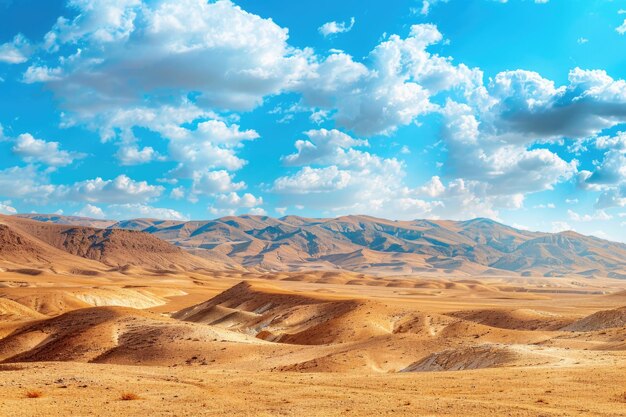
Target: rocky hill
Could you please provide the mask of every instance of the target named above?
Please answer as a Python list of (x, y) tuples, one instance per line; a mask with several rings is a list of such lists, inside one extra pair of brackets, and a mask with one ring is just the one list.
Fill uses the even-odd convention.
[[(120, 229), (139, 231), (150, 234), (203, 258), (231, 266), (241, 265), (249, 269), (276, 270), (342, 269), (360, 272), (400, 274), (434, 274), (564, 276), (570, 274), (589, 277), (602, 276), (626, 279), (626, 245), (579, 234), (571, 231), (553, 234), (520, 230), (488, 219), (481, 218), (465, 221), (427, 220), (395, 221), (363, 216), (348, 216), (326, 219), (317, 219), (289, 216), (278, 219), (265, 216), (244, 215), (226, 217), (208, 221), (168, 221), (152, 219), (136, 219), (118, 222), (107, 221), (109, 230)], [(77, 221), (70, 217), (37, 215), (19, 215), (23, 217), (44, 219), (49, 223), (73, 224)], [(89, 219), (79, 218), (80, 223), (89, 223)], [(104, 232), (97, 232), (95, 236), (103, 236)]]

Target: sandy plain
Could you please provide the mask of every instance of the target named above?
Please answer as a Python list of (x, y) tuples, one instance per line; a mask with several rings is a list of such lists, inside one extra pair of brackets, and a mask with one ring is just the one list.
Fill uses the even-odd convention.
[[(0, 279), (0, 416), (142, 416), (258, 415), (267, 416), (392, 415), (445, 416), (626, 416), (626, 294), (623, 281), (495, 277), (472, 279), (401, 277), (370, 277), (357, 285), (348, 273), (260, 274), (231, 272), (212, 275), (183, 273), (164, 276), (123, 275), (90, 277), (4, 273)], [(136, 400), (121, 400), (124, 393), (136, 395)]]

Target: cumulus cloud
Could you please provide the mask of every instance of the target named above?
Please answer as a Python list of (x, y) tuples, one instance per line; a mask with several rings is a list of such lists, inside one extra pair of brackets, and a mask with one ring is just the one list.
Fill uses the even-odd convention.
[(222, 194), (217, 197), (215, 205), (218, 208), (229, 208), (238, 207), (251, 208), (263, 204), (263, 199), (260, 197), (256, 197), (250, 193), (246, 193), (241, 196), (234, 192), (226, 194)]
[(22, 35), (18, 33), (11, 42), (0, 44), (0, 63), (15, 64), (21, 64), (28, 61), (32, 48), (29, 41)]
[(188, 220), (188, 217), (175, 210), (167, 208), (154, 207), (146, 204), (132, 203), (134, 204), (119, 204), (109, 205), (107, 208), (107, 213), (111, 218), (118, 219), (150, 218), (169, 220), (176, 220), (183, 221)]
[[(624, 206), (624, 141), (620, 135), (591, 138), (626, 121), (626, 82), (611, 78), (605, 71), (574, 68), (561, 86), (535, 72), (522, 70), (504, 71), (485, 82), (481, 69), (468, 67), (432, 51), (444, 38), (435, 25), (412, 25), (408, 34), (387, 36), (361, 60), (336, 49), (326, 56), (289, 45), (287, 28), (245, 11), (229, 0), (88, 1), (72, 0), (73, 18), (59, 18), (44, 40), (39, 52), (22, 75), (25, 83), (43, 83), (55, 96), (63, 111), (63, 126), (85, 125), (119, 148), (115, 155), (122, 166), (168, 160), (166, 181), (187, 181), (170, 192), (172, 199), (212, 197), (211, 210), (234, 212), (243, 208), (260, 211), (261, 197), (241, 193), (247, 186), (233, 174), (247, 163), (241, 150), (246, 142), (259, 139), (258, 131), (244, 127), (232, 111), (255, 109), (267, 98), (286, 92), (296, 96), (293, 106), (279, 115), (284, 121), (294, 112), (310, 111), (310, 121), (335, 128), (310, 130), (295, 145), (295, 151), (281, 158), (286, 170), (264, 189), (278, 194), (282, 206), (304, 205), (330, 212), (364, 212), (402, 216), (498, 215), (498, 210), (522, 208), (525, 194), (551, 189), (561, 182), (577, 178), (582, 188), (600, 193), (596, 207)], [(442, 122), (440, 149), (446, 153), (447, 162), (440, 175), (413, 189), (405, 186), (406, 169), (401, 159), (381, 157), (367, 147), (370, 136), (389, 135), (431, 113), (440, 113)], [(0, 170), (0, 192), (4, 175), (24, 172), (26, 183), (5, 192), (11, 196), (53, 195), (88, 203), (143, 205), (161, 196), (165, 188), (135, 181), (123, 175), (111, 180), (96, 179), (60, 186), (51, 185), (32, 167)], [(60, 149), (59, 144), (30, 137), (17, 148), (27, 163), (63, 167), (78, 157)], [(595, 166), (579, 172), (579, 162), (551, 145), (572, 140), (581, 147), (593, 145), (604, 154)], [(18, 37), (0, 47), (0, 55), (18, 44), (25, 60), (32, 51), (26, 40)], [(324, 34), (349, 31), (353, 23), (329, 22)], [(423, 1), (423, 15), (438, 0)], [(158, 135), (139, 135), (145, 129)], [(417, 156), (419, 142), (411, 146)]]
[(235, 124), (229, 126), (225, 122), (216, 120), (209, 120), (198, 124), (195, 130), (182, 129), (170, 137), (169, 150), (171, 159), (180, 162), (174, 172), (174, 176), (189, 177), (193, 176), (194, 171), (215, 168), (225, 168), (229, 170), (237, 170), (243, 167), (247, 162), (237, 156), (237, 150), (242, 146), (242, 142), (259, 138), (259, 134), (253, 130), (240, 130), (239, 126)]
[(101, 208), (91, 204), (87, 204), (78, 211), (74, 213), (74, 215), (82, 217), (94, 218), (98, 219), (102, 219), (106, 218), (104, 211)]
[(184, 198), (185, 196), (185, 188), (181, 186), (180, 186), (171, 190), (170, 194), (170, 198), (175, 200), (179, 200)]
[(437, 205), (436, 216), (445, 218), (460, 219), (476, 217), (487, 217), (498, 219), (500, 209), (515, 210), (522, 208), (525, 197), (523, 193), (495, 193), (487, 182), (457, 178), (444, 183), (438, 176), (434, 176), (423, 185), (413, 190), (407, 190), (407, 193), (417, 198), (422, 198)]
[(439, 206), (440, 202), (429, 202), (411, 195), (403, 184), (404, 166), (402, 162), (394, 158), (385, 158), (355, 148), (369, 145), (366, 141), (354, 138), (340, 131), (320, 129), (304, 132), (308, 139), (295, 141), (296, 153), (281, 158), (286, 165), (300, 167), (296, 172), (276, 178), (270, 190), (279, 196), (286, 205), (301, 205), (311, 209), (323, 210), (333, 214), (355, 213), (356, 212), (407, 218), (429, 215)]
[(360, 146), (368, 146), (368, 141), (355, 139), (343, 132), (336, 130), (318, 129), (320, 130), (310, 130), (304, 133), (310, 140), (299, 140), (294, 143), (298, 153), (287, 155), (283, 159), (286, 165), (295, 166), (310, 164), (314, 163), (318, 164), (329, 163), (333, 163), (346, 157), (345, 149)]
[(115, 155), (122, 166), (135, 165), (147, 163), (158, 159), (162, 159), (158, 153), (151, 147), (146, 147), (140, 148), (134, 145), (126, 145), (120, 147)]
[(124, 220), (139, 218), (154, 218), (166, 220), (178, 220), (183, 221), (188, 219), (178, 211), (166, 208), (160, 208), (138, 203), (132, 204), (114, 204), (106, 206), (106, 211), (97, 206), (91, 204), (87, 204), (80, 210), (73, 214), (78, 216), (101, 219), (108, 218)]
[(45, 202), (56, 190), (56, 186), (49, 184), (48, 180), (45, 175), (38, 171), (36, 166), (31, 165), (23, 167), (11, 167), (0, 170), (0, 196), (11, 198), (20, 198), (28, 201)]
[(234, 175), (225, 170), (219, 170), (217, 171), (196, 171), (193, 178), (193, 183), (191, 191), (193, 195), (210, 195), (235, 191), (245, 188), (245, 182), (233, 182)]
[(626, 183), (616, 187), (612, 187), (602, 191), (595, 203), (595, 209), (606, 209), (614, 207), (626, 207)]
[(250, 213), (265, 214), (265, 210), (258, 206), (263, 205), (263, 197), (257, 197), (250, 193), (247, 193), (240, 195), (234, 191), (229, 193), (221, 194), (217, 195), (213, 204), (208, 207), (209, 212), (215, 215), (232, 215), (236, 214), (238, 210), (242, 210), (245, 212)]
[(622, 132), (618, 132), (613, 136), (601, 136), (596, 138), (593, 142), (595, 148), (603, 152), (603, 156), (601, 160), (595, 162), (595, 166), (593, 171), (583, 170), (578, 174), (578, 184), (580, 188), (590, 191), (599, 191), (600, 193), (595, 204), (595, 209), (605, 209), (613, 207), (622, 207), (626, 206), (626, 133)]
[(438, 3), (445, 3), (449, 0), (422, 0), (422, 5), (419, 11), (422, 15), (426, 16), (428, 15), (430, 11), (432, 6), (436, 5)]
[(75, 54), (62, 57), (58, 80), (47, 80), (50, 88), (63, 102), (66, 108), (79, 113), (95, 113), (105, 106), (109, 108), (121, 107), (140, 102), (148, 95), (154, 103), (171, 94), (198, 92), (198, 102), (208, 106), (231, 109), (250, 109), (261, 103), (264, 96), (278, 93), (289, 88), (307, 70), (308, 52), (288, 46), (288, 31), (271, 21), (247, 12), (228, 0), (209, 2), (204, 0), (160, 1), (123, 0), (90, 2), (78, 0), (69, 3), (76, 11), (76, 17), (72, 19), (61, 17), (45, 37), (48, 50), (79, 50)]
[(292, 176), (285, 176), (276, 179), (273, 186), (274, 191), (291, 194), (302, 194), (317, 193), (341, 190), (345, 188), (349, 185), (352, 178), (350, 172), (340, 169), (334, 165), (329, 167), (319, 168), (305, 167)]
[(448, 175), (483, 182), (488, 189), (490, 194), (497, 195), (534, 192), (552, 189), (556, 183), (572, 178), (577, 171), (578, 161), (574, 160), (567, 162), (555, 153), (547, 149), (528, 149), (532, 142), (508, 143), (492, 133), (493, 128), (488, 120), (479, 123), (478, 116), (470, 106), (449, 102), (444, 111), (445, 121), (443, 135), (448, 151), (448, 163), (446, 169)]
[(111, 180), (104, 180), (100, 177), (90, 180), (78, 182), (70, 186), (61, 186), (57, 191), (58, 194), (74, 201), (86, 201), (92, 203), (117, 203), (121, 204), (134, 203), (142, 203), (156, 198), (160, 196), (165, 188), (161, 186), (150, 185), (145, 181), (136, 181), (125, 175), (120, 175)]
[(598, 210), (591, 214), (586, 214), (582, 215), (573, 211), (572, 209), (567, 211), (570, 220), (578, 222), (604, 221), (610, 220), (614, 217), (602, 210)]
[(11, 205), (11, 201), (2, 201), (4, 202), (0, 202), (0, 214), (5, 214), (10, 215), (17, 214), (17, 209), (16, 209), (12, 206)]
[(489, 85), (489, 91), (492, 97), (496, 99), (489, 108), (488, 115), (493, 119), (492, 126), (495, 134), (505, 141), (512, 143), (526, 142), (541, 139), (545, 141), (563, 138), (584, 138), (596, 135), (603, 130), (617, 125), (626, 121), (626, 82), (622, 80), (615, 80), (602, 70), (584, 70), (576, 67), (568, 73), (568, 84), (557, 87), (553, 81), (544, 78), (535, 72), (520, 70), (500, 72)]
[(318, 32), (325, 37), (338, 34), (343, 33), (349, 32), (353, 27), (355, 23), (355, 19), (353, 16), (348, 23), (346, 22), (341, 22), (331, 21), (324, 24), (318, 28)]
[(49, 142), (35, 138), (30, 133), (26, 133), (18, 136), (15, 140), (14, 146), (12, 148), (13, 153), (19, 156), (27, 163), (41, 163), (53, 167), (62, 167), (72, 164), (75, 160), (80, 159), (86, 156), (83, 154), (61, 150), (59, 142)]
[(566, 222), (560, 221), (556, 221), (551, 223), (552, 227), (552, 232), (555, 233), (559, 233), (561, 232), (575, 230)]
[(296, 88), (304, 95), (304, 102), (309, 106), (333, 111), (332, 116), (338, 125), (361, 135), (391, 134), (399, 127), (413, 123), (417, 117), (436, 110), (437, 106), (431, 103), (430, 97), (443, 90), (471, 84), (477, 92), (482, 90), (475, 84), (482, 79), (482, 71), (470, 69), (463, 64), (456, 66), (452, 64), (451, 59), (427, 52), (427, 48), (443, 39), (442, 35), (433, 24), (413, 25), (406, 39), (394, 34), (375, 47), (363, 63), (357, 62), (350, 56), (344, 53), (334, 53), (318, 63), (311, 65), (312, 70), (308, 77)]
[(305, 132), (308, 140), (295, 141), (297, 152), (283, 157), (283, 162), (288, 166), (304, 166), (294, 173), (276, 178), (271, 190), (280, 196), (282, 202), (291, 205), (301, 204), (311, 209), (318, 209), (333, 213), (349, 213), (360, 212), (396, 218), (439, 217), (461, 218), (483, 216), (498, 217), (498, 209), (519, 209), (523, 206), (524, 194), (516, 188), (506, 189), (513, 183), (502, 180), (501, 188), (495, 188), (486, 181), (455, 179), (445, 184), (439, 176), (433, 177), (422, 186), (412, 189), (404, 186), (405, 168), (403, 163), (394, 158), (384, 158), (355, 148), (367, 145), (366, 141), (356, 139), (342, 132), (322, 129)]
[(58, 81), (62, 79), (62, 68), (56, 67), (51, 68), (47, 66), (32, 65), (27, 68), (25, 73), (23, 74), (22, 81), (27, 84), (40, 83)]
[[(230, 124), (222, 120), (215, 119), (216, 115), (212, 112), (203, 110), (194, 104), (184, 100), (179, 106), (166, 105), (155, 108), (139, 107), (113, 110), (101, 115), (90, 123), (93, 128), (98, 130), (103, 141), (117, 141), (119, 148), (116, 156), (122, 165), (134, 165), (147, 162), (168, 160), (177, 162), (177, 166), (169, 173), (172, 178), (195, 178), (208, 169), (223, 168), (236, 171), (245, 165), (246, 161), (239, 157), (238, 153), (244, 142), (259, 139), (259, 134), (253, 129), (243, 129), (237, 124)], [(150, 146), (141, 148), (133, 131), (137, 128), (143, 128), (159, 134), (167, 143), (168, 155), (161, 155)]]

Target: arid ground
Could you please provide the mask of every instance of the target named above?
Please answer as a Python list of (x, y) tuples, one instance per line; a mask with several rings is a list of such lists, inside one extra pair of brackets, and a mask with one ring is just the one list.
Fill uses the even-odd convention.
[(118, 274), (90, 276), (20, 273), (2, 273), (0, 284), (0, 416), (110, 416), (288, 415), (557, 416), (626, 416), (626, 293), (623, 281), (607, 279), (530, 278), (514, 277), (462, 278), (372, 277), (355, 282), (349, 273), (330, 272), (265, 274), (234, 272), (216, 274), (172, 273), (165, 275)]

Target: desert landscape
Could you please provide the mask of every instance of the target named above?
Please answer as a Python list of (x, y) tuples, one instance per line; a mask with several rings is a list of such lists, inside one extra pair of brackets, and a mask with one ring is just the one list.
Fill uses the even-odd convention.
[[(353, 217), (315, 221), (329, 225), (329, 236), (305, 241), (318, 249), (318, 258), (295, 249), (308, 229), (288, 230), (287, 242), (276, 249), (274, 243), (263, 242), (264, 248), (252, 254), (232, 256), (223, 248), (258, 246), (258, 235), (286, 228), (296, 220), (249, 216), (220, 219), (209, 225), (233, 223), (249, 225), (237, 235), (218, 226), (197, 240), (220, 242), (203, 252), (179, 242), (176, 246), (156, 236), (174, 236), (188, 243), (195, 229), (183, 223), (170, 224), (145, 218), (128, 222), (135, 230), (124, 229), (124, 224), (91, 223), (89, 219), (29, 215), (0, 218), (0, 390), (0, 414), (10, 416), (103, 415), (178, 415), (412, 415), (611, 416), (626, 415), (626, 283), (617, 277), (624, 245), (570, 234), (532, 236), (495, 222), (478, 221), (477, 229), (445, 223), (447, 243), (453, 239), (451, 230), (462, 230), (469, 246), (511, 246), (502, 250), (515, 254), (520, 241), (540, 240), (542, 254), (559, 253), (561, 259), (576, 258), (587, 241), (585, 262), (565, 262), (557, 266), (545, 255), (521, 272), (433, 254), (442, 245), (420, 221), (402, 223), (391, 231), (389, 220)], [(353, 255), (336, 253), (340, 236), (353, 236), (364, 244), (367, 235), (379, 247), (357, 251), (369, 261), (322, 267), (317, 259), (346, 259)], [(425, 254), (397, 255), (402, 248), (395, 241), (382, 239), (389, 232), (397, 239), (409, 235)], [(245, 259), (262, 258), (267, 263), (250, 266)], [(214, 246), (222, 249), (223, 257), (213, 256)], [(419, 263), (422, 272), (406, 272)], [(499, 237), (486, 243), (484, 235)]]
[(626, 417), (626, 62), (626, 0), (0, 0), (0, 417), (258, 417), (401, 416), (436, 417)]

